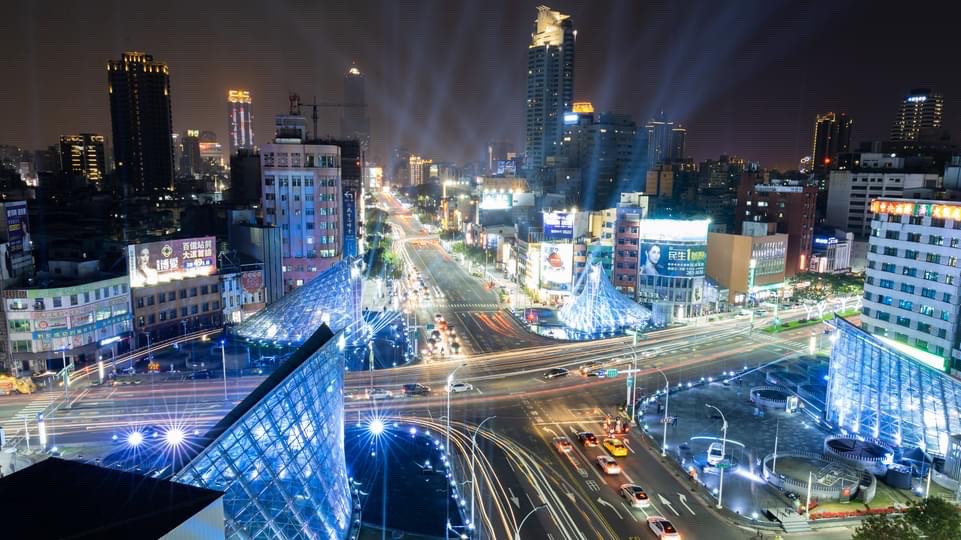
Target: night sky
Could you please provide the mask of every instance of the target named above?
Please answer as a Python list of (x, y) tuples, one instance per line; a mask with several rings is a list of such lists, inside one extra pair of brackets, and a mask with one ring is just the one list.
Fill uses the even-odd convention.
[[(374, 158), (383, 160), (398, 143), (437, 161), (478, 160), (488, 139), (508, 138), (522, 151), (527, 48), (538, 1), (318, 1), (222, 2), (216, 0), (151, 2), (119, 1), (61, 2), (12, 0), (0, 18), (0, 66), (4, 75), (0, 93), (0, 142), (34, 149), (54, 144), (61, 133), (86, 132), (110, 134), (105, 63), (129, 49), (147, 52), (170, 65), (175, 131), (210, 129), (226, 144), (226, 88), (243, 87), (253, 91), (256, 141), (263, 144), (272, 136), (273, 115), (287, 110), (287, 93), (295, 91), (308, 100), (340, 102), (343, 74), (353, 59), (366, 75)], [(577, 34), (575, 99), (593, 101), (596, 109), (631, 113), (640, 124), (661, 109), (688, 127), (688, 154), (700, 160), (728, 152), (778, 167), (796, 167), (798, 157), (809, 153), (814, 114), (842, 110), (854, 117), (854, 141), (885, 138), (900, 99), (911, 87), (930, 87), (945, 94), (946, 125), (961, 139), (961, 76), (958, 35), (959, 3), (803, 2), (749, 1), (579, 2), (567, 0), (548, 4), (572, 15)], [(321, 110), (321, 132), (338, 134), (339, 109)]]

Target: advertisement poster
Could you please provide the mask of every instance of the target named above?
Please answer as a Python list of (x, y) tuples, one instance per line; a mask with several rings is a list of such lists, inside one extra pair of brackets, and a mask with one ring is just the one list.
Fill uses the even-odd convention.
[(480, 209), (487, 210), (503, 210), (512, 208), (513, 198), (513, 194), (509, 191), (485, 191), (482, 195)]
[(543, 244), (541, 248), (541, 274), (540, 278), (541, 288), (556, 291), (570, 291), (573, 273), (573, 244)]
[(247, 293), (252, 295), (264, 288), (264, 277), (262, 271), (250, 271), (248, 272), (243, 272), (241, 276), (241, 283), (243, 288)]
[(664, 242), (643, 242), (641, 246), (640, 260), (641, 266), (639, 275), (648, 276), (695, 277), (704, 277), (707, 254), (706, 244), (675, 244)]
[(217, 265), (216, 241), (214, 237), (197, 238), (148, 243), (128, 246), (128, 271), (131, 288), (149, 286), (189, 277), (206, 276), (216, 273)]
[(543, 216), (544, 224), (544, 240), (547, 242), (558, 242), (573, 241), (574, 227), (575, 212), (545, 212)]
[(7, 225), (8, 249), (9, 254), (14, 257), (21, 255), (24, 251), (28, 250), (30, 241), (27, 208), (27, 204), (25, 200), (6, 203), (6, 221)]
[(353, 189), (344, 189), (342, 194), (343, 206), (343, 228), (344, 248), (343, 252), (345, 257), (353, 257), (357, 256), (357, 247), (356, 197)]

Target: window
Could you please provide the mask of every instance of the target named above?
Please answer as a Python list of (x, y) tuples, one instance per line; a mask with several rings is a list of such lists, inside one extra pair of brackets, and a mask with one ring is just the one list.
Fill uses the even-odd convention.
[(952, 295), (949, 293), (943, 293), (942, 300), (942, 301), (946, 303), (950, 303), (952, 298)]
[(897, 248), (891, 247), (885, 247), (883, 251), (883, 254), (889, 256), (897, 256), (898, 252)]
[(75, 294), (70, 296), (70, 306), (74, 306), (78, 305), (78, 295)]
[(934, 289), (922, 288), (921, 295), (922, 296), (926, 298), (933, 299), (936, 297), (936, 292)]
[(931, 306), (925, 305), (921, 305), (919, 308), (919, 313), (926, 316), (934, 316), (934, 310)]
[(164, 303), (166, 300), (167, 294), (162, 292), (157, 295), (157, 299), (160, 304)]
[(905, 250), (904, 258), (905, 256), (905, 258), (913, 260), (917, 260), (919, 253), (918, 251), (912, 250)]
[(188, 314), (188, 308), (186, 307), (182, 307), (181, 310), (181, 317), (186, 317)]
[(204, 312), (208, 312), (210, 307), (208, 302), (204, 302), (202, 305), (202, 311)]
[(946, 337), (946, 330), (944, 329), (938, 329), (938, 330), (937, 334), (939, 338), (945, 339)]
[(18, 340), (12, 342), (12, 352), (16, 353), (19, 352), (32, 352), (32, 340)]
[(203, 285), (200, 289), (200, 294), (205, 295), (207, 295), (209, 292), (209, 288), (207, 285)]
[(900, 232), (895, 230), (889, 230), (885, 232), (885, 238), (887, 239), (891, 239), (898, 240), (900, 237)]
[(210, 291), (213, 293), (217, 293), (218, 291), (218, 284), (212, 284), (210, 287)]
[(149, 314), (147, 318), (148, 324), (148, 325), (152, 325), (156, 323), (156, 316), (153, 314)]
[(910, 242), (920, 242), (921, 240), (921, 234), (919, 233), (908, 233), (907, 236), (907, 240)]
[(877, 302), (886, 305), (892, 305), (893, 303), (893, 297), (889, 296), (882, 295), (878, 295)]
[(906, 317), (897, 316), (895, 321), (897, 325), (905, 327), (910, 327), (911, 323), (911, 319)]
[(944, 283), (950, 285), (952, 285), (954, 281), (954, 276), (948, 275), (945, 277)]
[(904, 283), (902, 283), (900, 288), (901, 292), (904, 292), (910, 294), (914, 294), (915, 290), (915, 286)]
[(893, 289), (894, 287), (894, 282), (890, 280), (882, 279), (879, 282), (879, 286), (882, 288), (889, 289)]
[[(213, 304), (213, 310), (215, 310), (215, 311), (220, 309), (220, 302), (218, 301), (214, 301)], [(233, 301), (233, 298), (231, 298), (231, 301)]]
[(917, 330), (923, 333), (930, 334), (931, 329), (931, 325), (927, 323), (918, 322), (917, 325)]
[(923, 279), (930, 281), (938, 281), (939, 277), (939, 273), (935, 272), (927, 271), (925, 271), (923, 275)]
[(154, 305), (155, 301), (155, 299), (153, 295), (149, 295), (151, 296), (146, 297), (146, 303), (149, 307), (150, 306)]
[(929, 237), (929, 241), (928, 243), (932, 245), (936, 245), (940, 246), (944, 244), (944, 241), (942, 236), (936, 235), (930, 235)]
[(195, 304), (191, 306), (191, 314), (195, 314), (194, 315), (198, 313), (198, 305)]
[(56, 308), (62, 307), (62, 297), (56, 296), (58, 297), (53, 297), (53, 307)]
[(886, 322), (890, 321), (890, 314), (886, 312), (881, 311), (877, 311), (875, 316), (878, 320)]
[(949, 256), (946, 264), (949, 266), (953, 267), (957, 267), (957, 258), (953, 256)]
[(10, 320), (8, 324), (10, 331), (17, 332), (31, 332), (31, 327), (29, 320)]
[(904, 267), (902, 273), (903, 275), (911, 277), (916, 277), (917, 275), (917, 269), (915, 268)]
[(195, 287), (194, 287), (190, 289), (190, 297), (196, 297), (198, 293), (198, 289)]
[(178, 292), (180, 292), (180, 298), (183, 299), (187, 298), (187, 291), (186, 289), (182, 289)]
[(913, 302), (906, 300), (901, 299), (903, 300), (899, 300), (899, 308), (904, 310), (911, 311), (913, 310)]
[(161, 321), (165, 321), (167, 318), (167, 312), (165, 311), (163, 311), (159, 313), (159, 320)]
[[(896, 265), (891, 263), (882, 263), (881, 268), (882, 271), (887, 272), (892, 272), (890, 273), (896, 272)], [(907, 269), (906, 267), (905, 270)]]

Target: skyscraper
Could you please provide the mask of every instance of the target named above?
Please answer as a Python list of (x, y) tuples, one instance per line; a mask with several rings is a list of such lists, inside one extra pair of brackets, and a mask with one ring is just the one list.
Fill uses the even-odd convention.
[(943, 98), (939, 93), (934, 93), (929, 89), (912, 89), (900, 105), (898, 113), (891, 130), (890, 140), (894, 142), (917, 141), (923, 135), (923, 131), (940, 129), (942, 125), (943, 105)]
[(574, 74), (574, 49), (576, 32), (569, 16), (542, 5), (538, 7), (538, 14), (528, 51), (528, 63), (526, 117), (526, 167), (533, 168), (543, 166), (547, 157), (555, 155), (563, 130), (563, 113), (571, 109), (573, 98)]
[(254, 136), (252, 127), (251, 96), (248, 90), (228, 90), (228, 114), (229, 136), (229, 151), (231, 156), (235, 155), (240, 149), (249, 150), (254, 149)]
[(667, 163), (684, 158), (686, 139), (686, 129), (667, 119), (666, 114), (661, 112), (658, 117), (650, 121), (645, 125), (646, 137), (646, 166), (649, 171), (655, 169), (659, 163)]
[(263, 145), (260, 153), (262, 176), (261, 194), (266, 223), (281, 228), (284, 289), (289, 291), (308, 282), (341, 259), (343, 246), (342, 219), (341, 147), (306, 139), (306, 120), (300, 113), (299, 100), (292, 98), (290, 114), (276, 116), (276, 134), (274, 142)]
[(850, 151), (851, 128), (854, 121), (844, 113), (837, 114), (830, 112), (823, 115), (817, 115), (814, 130), (812, 156), (812, 166), (814, 171), (822, 173), (836, 162), (838, 154)]
[(199, 175), (202, 170), (202, 160), (199, 142), (200, 131), (188, 129), (180, 139), (182, 148), (180, 166), (180, 174), (183, 176), (190, 176)]
[(370, 128), (365, 96), (365, 78), (356, 65), (352, 64), (345, 75), (343, 90), (343, 115), (341, 121), (341, 138), (346, 139), (357, 139), (361, 145), (361, 150), (365, 155), (369, 147)]
[(61, 169), (66, 174), (81, 176), (91, 183), (98, 183), (102, 181), (105, 170), (105, 156), (104, 135), (84, 133), (73, 135), (63, 135), (60, 139), (60, 147)]
[(174, 175), (172, 137), (172, 120), (169, 72), (166, 64), (154, 61), (152, 56), (141, 52), (124, 52), (120, 61), (109, 61), (107, 68), (115, 162), (115, 168), (121, 184), (130, 192), (142, 192), (157, 189), (172, 189)]

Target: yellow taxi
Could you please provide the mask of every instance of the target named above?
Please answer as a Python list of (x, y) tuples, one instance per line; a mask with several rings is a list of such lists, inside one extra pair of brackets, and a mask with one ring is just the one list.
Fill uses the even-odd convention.
[(628, 449), (621, 440), (613, 438), (606, 438), (603, 442), (603, 446), (613, 457), (628, 457)]

